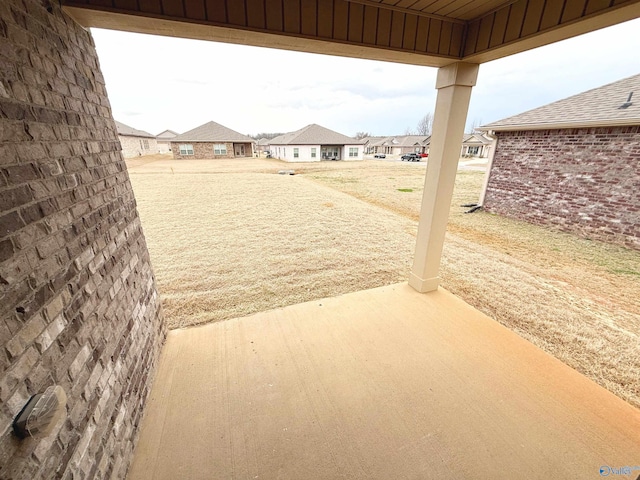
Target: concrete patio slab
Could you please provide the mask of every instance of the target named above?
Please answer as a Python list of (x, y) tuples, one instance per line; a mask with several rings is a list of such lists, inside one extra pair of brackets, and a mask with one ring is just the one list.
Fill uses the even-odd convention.
[[(600, 479), (600, 467), (640, 466), (640, 411), (542, 351), (442, 289), (428, 294), (418, 294), (404, 283), (293, 306), (205, 326), (172, 331), (166, 342), (128, 479), (412, 479)], [(637, 478), (639, 470), (622, 478)]]

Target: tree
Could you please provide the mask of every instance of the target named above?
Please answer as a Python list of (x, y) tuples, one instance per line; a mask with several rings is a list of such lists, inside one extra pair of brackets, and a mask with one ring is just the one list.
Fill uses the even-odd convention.
[(478, 118), (475, 118), (469, 125), (466, 133), (474, 133), (481, 124), (482, 126), (482, 119)]
[(354, 137), (356, 140), (360, 140), (371, 135), (370, 134), (369, 132), (364, 132), (360, 131), (355, 134)]
[(425, 136), (430, 135), (432, 131), (433, 117), (432, 113), (428, 112), (430, 113), (425, 114), (423, 118), (419, 121), (416, 127), (416, 134)]
[(415, 135), (415, 132), (410, 128), (412, 127), (407, 127), (405, 130), (404, 135), (406, 136)]

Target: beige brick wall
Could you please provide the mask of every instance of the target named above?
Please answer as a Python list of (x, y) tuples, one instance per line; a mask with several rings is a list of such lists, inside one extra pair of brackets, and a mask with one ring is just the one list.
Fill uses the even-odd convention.
[(498, 141), (484, 204), (487, 210), (533, 223), (552, 226), (587, 237), (624, 245), (640, 250), (640, 126), (595, 128), (506, 132), (497, 132)]
[(124, 158), (132, 158), (149, 155), (157, 154), (159, 151), (157, 141), (155, 138), (143, 137), (125, 136), (119, 135), (118, 138), (122, 148), (122, 153)]
[[(165, 334), (159, 302), (146, 245), (91, 35), (62, 13), (56, 1), (48, 12), (39, 0), (1, 0), (0, 5), (0, 443), (0, 478), (17, 480), (55, 478), (125, 478), (137, 437), (139, 424)], [(11, 422), (30, 396), (54, 384), (62, 385), (68, 397), (67, 417), (48, 437), (19, 440), (12, 435)]]

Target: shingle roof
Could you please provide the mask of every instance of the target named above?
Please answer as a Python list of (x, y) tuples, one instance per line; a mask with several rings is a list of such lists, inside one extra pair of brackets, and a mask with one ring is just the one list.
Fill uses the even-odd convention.
[(399, 136), (377, 137), (376, 136), (377, 140), (371, 142), (371, 146), (382, 146), (387, 145), (403, 147), (411, 147), (417, 145), (429, 145), (431, 136), (417, 135), (406, 135), (404, 136)]
[(172, 130), (168, 129), (156, 135), (156, 138), (164, 140), (166, 140), (171, 139), (180, 134)]
[(155, 136), (145, 131), (135, 129), (129, 126), (115, 120), (115, 122), (117, 129), (117, 134), (124, 136), (129, 136), (142, 137), (155, 138)]
[(213, 121), (204, 124), (171, 139), (172, 142), (234, 142), (251, 143), (255, 141), (252, 138), (230, 129)]
[(315, 124), (310, 124), (297, 131), (284, 134), (275, 138), (270, 141), (270, 145), (327, 145), (331, 144), (340, 145), (353, 145), (362, 144), (363, 142)]
[(463, 137), (463, 144), (489, 144), (493, 141), (484, 136), (480, 134), (476, 134), (472, 133), (473, 134), (465, 134)]
[[(482, 126), (481, 130), (500, 130), (560, 128), (570, 128), (594, 126), (607, 126), (640, 125), (640, 74), (639, 74), (567, 98), (523, 113)], [(631, 92), (635, 92), (631, 100), (631, 105), (626, 108), (618, 108), (626, 102)]]

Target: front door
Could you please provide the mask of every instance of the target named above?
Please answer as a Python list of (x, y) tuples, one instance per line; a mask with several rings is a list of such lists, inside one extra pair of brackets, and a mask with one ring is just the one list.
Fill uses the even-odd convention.
[(234, 144), (234, 153), (235, 157), (244, 157), (245, 155), (245, 145), (243, 144)]

